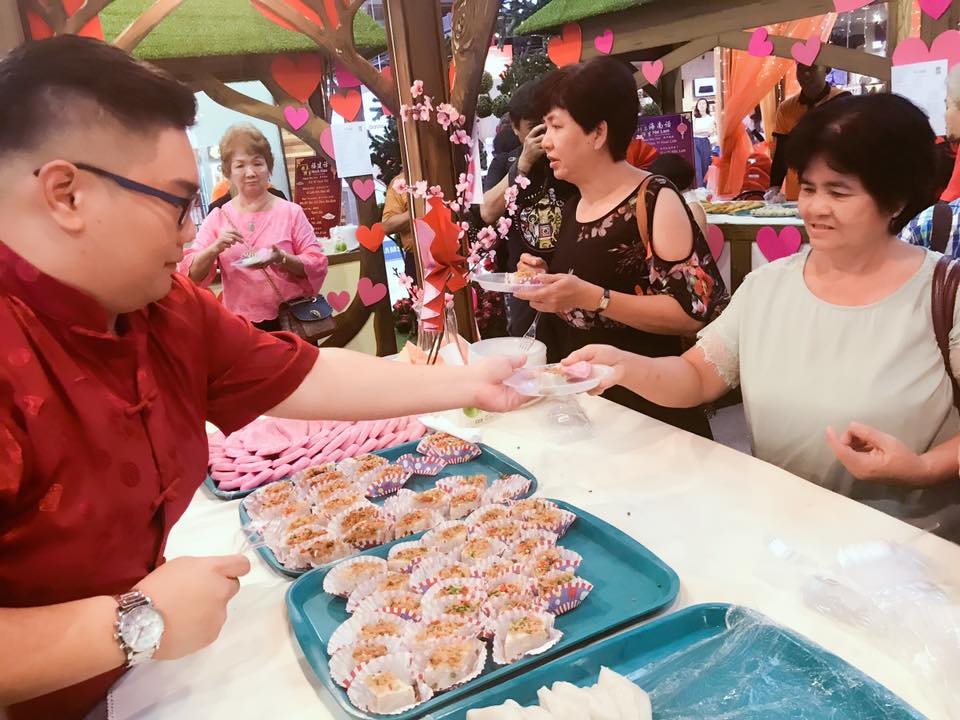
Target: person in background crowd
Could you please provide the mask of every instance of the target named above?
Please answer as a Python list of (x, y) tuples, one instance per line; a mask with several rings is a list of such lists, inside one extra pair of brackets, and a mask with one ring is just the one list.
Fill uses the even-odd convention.
[[(189, 214), (199, 203), (197, 165), (185, 128), (195, 121), (196, 103), (192, 90), (164, 72), (104, 43), (70, 34), (20, 45), (0, 60), (0, 216), (0, 439), (0, 705), (11, 720), (107, 718), (106, 692), (132, 663), (180, 658), (213, 643), (226, 619), (227, 605), (251, 566), (243, 555), (164, 560), (165, 540), (207, 474), (207, 420), (229, 435), (262, 414), (299, 419), (375, 419), (470, 406), (506, 412), (525, 400), (501, 384), (523, 361), (495, 358), (467, 367), (406, 365), (346, 350), (314, 348), (290, 333), (263, 333), (175, 271), (184, 247), (196, 233)], [(233, 155), (259, 167), (256, 154), (242, 142)]]
[(771, 186), (764, 198), (770, 202), (793, 201), (797, 200), (799, 195), (799, 182), (795, 173), (790, 172), (787, 163), (787, 157), (790, 135), (798, 123), (809, 111), (837, 98), (850, 95), (849, 93), (828, 84), (826, 78), (831, 68), (819, 65), (808, 66), (797, 62), (796, 70), (798, 83), (802, 89), (799, 93), (784, 100), (779, 106), (771, 140), (773, 159), (771, 175)]
[(404, 274), (416, 281), (417, 277), (416, 264), (416, 246), (410, 218), (409, 203), (409, 194), (405, 192), (399, 192), (393, 187), (396, 181), (406, 182), (406, 176), (402, 172), (385, 183), (387, 187), (381, 221), (384, 232), (388, 235), (399, 235), (404, 258)]
[[(680, 358), (647, 358), (617, 348), (593, 346), (572, 354), (565, 362), (587, 361), (608, 364), (616, 369), (608, 384), (622, 384), (654, 402), (673, 407), (693, 407), (717, 399), (739, 384), (756, 456), (815, 483), (927, 528), (939, 525), (938, 532), (956, 541), (960, 536), (960, 482), (957, 478), (960, 417), (953, 405), (952, 386), (934, 333), (931, 306), (932, 279), (939, 255), (900, 241), (896, 234), (932, 197), (935, 139), (925, 114), (901, 96), (879, 94), (835, 100), (802, 118), (791, 139), (789, 162), (801, 179), (799, 209), (811, 242), (799, 252), (750, 272), (722, 315), (699, 333), (699, 343)], [(951, 354), (960, 351), (960, 303), (950, 335)]]
[[(555, 250), (564, 203), (574, 192), (574, 188), (567, 183), (557, 181), (545, 159), (542, 143), (546, 128), (543, 122), (544, 113), (537, 96), (538, 80), (531, 80), (519, 87), (510, 98), (509, 115), (513, 131), (522, 143), (522, 150), (510, 166), (500, 166), (501, 175), (497, 177), (492, 166), (485, 183), (489, 189), (485, 192), (480, 215), (486, 224), (496, 224), (506, 213), (506, 195), (508, 187), (515, 185), (517, 189), (516, 211), (511, 219), (506, 241), (506, 272), (515, 272), (521, 256), (525, 253), (541, 258), (549, 258)], [(509, 294), (506, 298), (508, 315), (508, 332), (513, 336), (522, 336), (532, 324), (535, 314), (526, 302)], [(518, 174), (530, 181), (526, 188), (516, 184)]]
[(483, 181), (483, 189), (485, 193), (498, 184), (507, 173), (512, 165), (517, 161), (523, 148), (522, 144), (513, 128), (511, 117), (508, 111), (501, 120), (493, 140), (493, 156), (489, 167)]
[[(550, 74), (543, 80), (542, 107), (548, 110), (542, 147), (557, 178), (572, 183), (579, 191), (565, 205), (556, 251), (548, 262), (529, 253), (522, 256), (520, 268), (540, 274), (537, 284), (517, 295), (542, 314), (537, 335), (547, 346), (549, 361), (555, 362), (587, 344), (601, 342), (651, 356), (674, 356), (682, 353), (682, 336), (692, 334), (717, 315), (729, 298), (705, 239), (678, 191), (668, 180), (634, 168), (624, 158), (636, 128), (638, 105), (635, 81), (628, 67), (613, 58), (597, 58), (584, 64), (565, 67)], [(605, 397), (670, 424), (709, 437), (709, 424), (700, 408), (675, 409), (657, 405), (624, 388), (611, 388)], [(645, 215), (644, 232), (637, 225)]]
[(702, 233), (706, 236), (708, 224), (705, 211), (693, 192), (693, 186), (695, 179), (694, 169), (686, 159), (680, 155), (673, 153), (667, 153), (658, 156), (646, 169), (652, 174), (667, 178), (679, 190), (691, 211), (696, 222)]
[(709, 103), (706, 98), (699, 98), (696, 103), (693, 114), (693, 133), (696, 177), (695, 175), (696, 187), (703, 187), (705, 183), (705, 175), (712, 162), (712, 139), (717, 133), (716, 121), (710, 112)]
[(756, 144), (763, 143), (765, 139), (763, 131), (763, 125), (762, 112), (760, 107), (756, 106), (752, 114), (744, 118), (744, 125), (747, 131), (751, 144)]
[[(252, 125), (244, 123), (229, 128), (222, 139), (220, 147), (224, 173), (238, 190), (237, 195), (206, 218), (191, 246), (185, 250), (179, 270), (203, 286), (210, 285), (219, 266), (223, 289), (223, 300), (227, 308), (251, 321), (260, 329), (274, 331), (281, 329), (278, 318), (281, 302), (318, 294), (327, 274), (328, 261), (316, 239), (314, 230), (301, 207), (268, 193), (269, 180), (274, 160), (269, 141)], [(235, 264), (254, 255), (258, 261), (242, 267)]]
[[(914, 218), (901, 233), (901, 239), (911, 244), (933, 249), (955, 257), (960, 257), (960, 198), (947, 203), (941, 203), (939, 211), (936, 205), (929, 207)], [(960, 142), (960, 66), (955, 66), (949, 73), (947, 81), (947, 94), (945, 111), (946, 135), (947, 142)], [(939, 215), (939, 219), (935, 224), (935, 214)], [(937, 224), (937, 233), (933, 231)]]

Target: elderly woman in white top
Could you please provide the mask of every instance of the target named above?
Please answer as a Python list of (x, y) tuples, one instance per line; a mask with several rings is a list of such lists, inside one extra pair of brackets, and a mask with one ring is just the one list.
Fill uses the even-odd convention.
[[(604, 346), (590, 346), (571, 355), (565, 362), (586, 360), (615, 366), (610, 384), (620, 384), (662, 406), (689, 407), (713, 401), (737, 385), (741, 387), (755, 455), (818, 484), (925, 527), (938, 526), (940, 534), (959, 539), (960, 487), (958, 460), (960, 418), (953, 404), (951, 383), (934, 335), (931, 310), (932, 274), (940, 254), (899, 241), (896, 236), (908, 220), (933, 200), (934, 135), (924, 114), (902, 97), (884, 94), (839, 99), (807, 115), (792, 135), (790, 164), (801, 174), (800, 210), (811, 244), (795, 254), (751, 272), (725, 312), (699, 333), (699, 343), (681, 357), (647, 358)], [(960, 312), (949, 336), (952, 351), (960, 349)]]

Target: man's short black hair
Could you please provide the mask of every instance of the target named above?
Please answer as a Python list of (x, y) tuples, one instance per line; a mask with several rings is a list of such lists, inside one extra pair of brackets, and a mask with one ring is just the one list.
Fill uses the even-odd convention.
[(645, 168), (650, 173), (662, 176), (670, 180), (678, 190), (683, 191), (690, 189), (694, 183), (695, 173), (693, 166), (679, 154), (671, 153), (665, 153), (657, 156), (651, 164)]
[(518, 126), (523, 119), (535, 125), (541, 123), (545, 114), (540, 103), (538, 94), (539, 80), (533, 79), (524, 83), (516, 89), (512, 95), (508, 104), (508, 112), (511, 122)]
[(885, 93), (839, 98), (828, 102), (804, 116), (790, 135), (788, 143), (788, 164), (801, 176), (815, 158), (822, 157), (829, 167), (839, 172), (856, 176), (880, 208), (888, 212), (900, 211), (890, 222), (890, 233), (897, 234), (916, 215), (935, 201), (936, 167), (935, 135), (925, 114), (908, 100), (900, 96)]
[(97, 40), (71, 35), (64, 35), (21, 45), (0, 59), (0, 155), (17, 150), (29, 149), (40, 144), (58, 128), (68, 126), (73, 118), (78, 122), (96, 121), (96, 118), (76, 118), (69, 104), (78, 99), (88, 99), (125, 127), (135, 132), (165, 127), (186, 128), (194, 123), (196, 112), (196, 101), (191, 90), (168, 73), (132, 57), (124, 51)]
[(613, 160), (618, 161), (625, 159), (627, 148), (636, 132), (639, 109), (637, 86), (632, 73), (624, 62), (608, 57), (599, 57), (582, 64), (573, 65), (555, 70), (543, 79), (540, 90), (541, 104), (545, 115), (555, 108), (565, 109), (585, 132), (591, 132), (605, 121), (608, 128), (608, 147)]

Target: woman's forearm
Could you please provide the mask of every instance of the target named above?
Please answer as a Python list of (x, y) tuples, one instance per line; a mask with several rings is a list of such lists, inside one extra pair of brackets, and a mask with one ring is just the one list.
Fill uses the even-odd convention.
[(209, 275), (218, 256), (212, 252), (210, 247), (195, 254), (192, 263), (189, 268), (188, 275), (194, 282), (199, 283), (203, 282)]
[[(611, 291), (610, 303), (603, 315), (609, 318), (646, 332), (667, 335), (692, 335), (701, 329), (704, 323), (695, 320), (685, 313), (678, 301), (669, 295), (634, 295)], [(597, 293), (602, 293), (602, 289), (598, 288)]]
[(279, 266), (287, 272), (297, 277), (302, 278), (308, 277), (303, 261), (298, 256), (287, 253), (284, 252), (282, 261)]
[(625, 362), (625, 375), (621, 385), (652, 402), (665, 407), (680, 408), (696, 407), (710, 400), (705, 395), (700, 374), (694, 365), (684, 358), (675, 356), (654, 358), (630, 354)]
[(923, 486), (932, 485), (948, 482), (960, 482), (958, 478), (958, 469), (960, 465), (958, 461), (958, 449), (960, 449), (960, 434), (935, 447), (920, 456), (921, 463), (919, 477), (915, 478), (916, 484)]

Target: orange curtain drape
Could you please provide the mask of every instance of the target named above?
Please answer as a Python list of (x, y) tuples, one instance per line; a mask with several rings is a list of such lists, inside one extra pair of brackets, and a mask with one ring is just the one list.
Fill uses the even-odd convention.
[[(774, 57), (757, 58), (741, 51), (729, 51), (724, 75), (725, 81), (722, 121), (721, 157), (718, 190), (720, 195), (727, 196), (735, 195), (740, 192), (748, 158), (753, 149), (742, 124), (743, 120), (784, 77), (794, 64), (791, 60)], [(813, 35), (819, 35), (824, 42), (828, 39), (836, 19), (836, 13), (829, 13), (821, 16), (771, 25), (768, 29), (770, 35), (786, 36), (804, 40)]]

